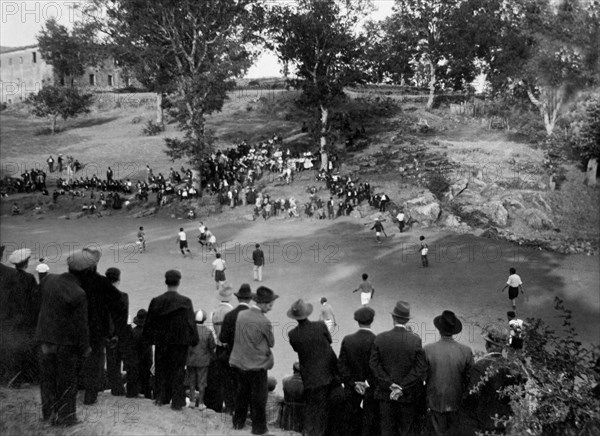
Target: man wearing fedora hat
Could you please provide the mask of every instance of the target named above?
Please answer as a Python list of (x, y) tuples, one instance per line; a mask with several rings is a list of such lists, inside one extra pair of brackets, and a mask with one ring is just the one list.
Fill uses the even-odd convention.
[(394, 328), (376, 336), (371, 352), (370, 365), (377, 381), (374, 394), (375, 399), (379, 401), (381, 420), (382, 436), (390, 436), (398, 434), (411, 434), (414, 430), (414, 423), (417, 411), (416, 403), (427, 370), (427, 366), (420, 337), (408, 329), (406, 324), (410, 319), (410, 304), (404, 301), (398, 301), (392, 313)]
[(195, 320), (193, 305), (190, 299), (178, 293), (182, 273), (176, 270), (168, 270), (165, 274), (165, 283), (167, 287), (167, 292), (151, 300), (143, 331), (143, 338), (149, 343), (155, 345), (155, 359), (156, 401), (157, 405), (171, 404), (171, 408), (175, 410), (181, 410), (186, 403), (185, 398), (185, 365), (189, 347), (198, 344), (199, 338)]
[(239, 303), (234, 309), (225, 314), (223, 319), (220, 333), (218, 337), (219, 342), (226, 348), (226, 353), (223, 357), (226, 361), (228, 371), (227, 376), (222, 382), (224, 387), (225, 392), (224, 397), (226, 409), (230, 412), (235, 411), (235, 399), (239, 383), (237, 379), (238, 373), (230, 367), (229, 362), (234, 342), (235, 336), (236, 324), (238, 316), (241, 312), (250, 308), (250, 304), (252, 300), (253, 295), (250, 285), (245, 283), (240, 286), (238, 292), (234, 293)]
[(268, 433), (266, 411), (266, 404), (268, 396), (267, 371), (273, 368), (274, 362), (272, 350), (275, 340), (271, 323), (265, 315), (271, 310), (275, 300), (279, 297), (269, 288), (260, 285), (253, 298), (255, 304), (248, 310), (242, 311), (237, 317), (233, 347), (229, 362), (231, 366), (237, 369), (239, 386), (235, 403), (235, 409), (233, 417), (233, 424), (235, 429), (242, 429), (245, 424), (249, 404), (251, 410), (252, 434), (262, 435)]
[(343, 338), (338, 363), (339, 371), (347, 393), (349, 404), (348, 434), (368, 436), (379, 433), (376, 424), (377, 404), (373, 397), (373, 390), (376, 383), (369, 365), (371, 348), (376, 336), (370, 328), (376, 312), (370, 307), (362, 307), (354, 312), (354, 318), (359, 327), (358, 331)]
[(298, 321), (298, 326), (288, 332), (289, 343), (298, 355), (302, 379), (304, 386), (305, 412), (304, 430), (307, 435), (312, 436), (328, 434), (328, 424), (330, 417), (330, 396), (333, 389), (339, 385), (339, 376), (337, 370), (337, 359), (335, 353), (331, 347), (332, 339), (329, 330), (323, 321), (313, 322), (308, 319), (313, 310), (313, 305), (299, 298), (288, 310), (287, 316)]
[(427, 403), (432, 433), (436, 435), (455, 435), (458, 430), (460, 409), (465, 387), (467, 386), (469, 374), (474, 362), (471, 348), (454, 340), (453, 335), (459, 334), (462, 330), (462, 324), (452, 311), (445, 310), (442, 314), (434, 318), (434, 324), (440, 333), (441, 339), (437, 342), (425, 345), (424, 349), (428, 365), (426, 384), (427, 388)]

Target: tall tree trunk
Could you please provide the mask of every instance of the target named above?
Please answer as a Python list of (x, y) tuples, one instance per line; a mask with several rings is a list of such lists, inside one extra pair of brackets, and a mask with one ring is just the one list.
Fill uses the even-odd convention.
[(191, 183), (193, 187), (197, 190), (199, 198), (200, 197), (202, 196), (201, 187), (201, 170), (199, 169), (192, 169), (192, 179)]
[(321, 132), (320, 141), (321, 163), (321, 170), (328, 171), (328, 155), (326, 151), (327, 137), (326, 139), (327, 132), (328, 110), (324, 105), (320, 105), (321, 117)]
[(56, 124), (58, 115), (54, 115), (52, 119), (51, 131), (54, 136), (56, 129)]
[[(527, 93), (530, 100), (537, 108), (543, 120), (547, 136), (551, 136), (556, 123), (563, 100), (562, 95), (560, 90), (544, 90), (539, 99), (534, 96), (529, 86), (527, 88)], [(558, 95), (551, 99), (550, 93), (557, 93)], [(548, 103), (553, 103), (552, 106)]]
[(157, 92), (156, 95), (156, 123), (159, 125), (163, 125), (163, 110), (162, 106), (163, 100), (163, 96), (162, 92)]
[(427, 104), (427, 109), (431, 109), (433, 106), (435, 94), (436, 74), (436, 67), (433, 61), (434, 60), (429, 60), (430, 73), (429, 88), (429, 96)]
[(585, 184), (591, 187), (596, 187), (597, 177), (598, 163), (598, 159), (594, 158), (592, 158), (588, 160), (585, 180)]

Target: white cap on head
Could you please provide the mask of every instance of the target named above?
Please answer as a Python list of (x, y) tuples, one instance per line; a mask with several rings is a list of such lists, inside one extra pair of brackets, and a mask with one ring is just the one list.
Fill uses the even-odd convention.
[(39, 264), (36, 268), (36, 272), (41, 273), (47, 273), (49, 270), (50, 269), (48, 265), (44, 264)]

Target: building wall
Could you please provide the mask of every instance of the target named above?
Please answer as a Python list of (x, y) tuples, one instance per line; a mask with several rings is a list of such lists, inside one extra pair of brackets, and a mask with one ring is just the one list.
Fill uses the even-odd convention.
[[(1, 102), (12, 103), (23, 101), (32, 93), (36, 93), (44, 86), (56, 84), (69, 86), (69, 78), (58, 78), (54, 73), (53, 67), (45, 62), (41, 57), (37, 46), (33, 46), (6, 52), (0, 54), (0, 62)], [(114, 60), (109, 58), (103, 61), (100, 65), (92, 67), (86, 67), (85, 72), (82, 76), (73, 79), (73, 85), (89, 93), (113, 90), (130, 86), (139, 86), (138, 82), (129, 78), (122, 68), (115, 64)], [(34, 63), (34, 52), (36, 58)]]
[(42, 59), (37, 46), (20, 49), (0, 54), (0, 62), (1, 102), (13, 103), (25, 100), (29, 94), (38, 92), (43, 86), (53, 84), (53, 68)]

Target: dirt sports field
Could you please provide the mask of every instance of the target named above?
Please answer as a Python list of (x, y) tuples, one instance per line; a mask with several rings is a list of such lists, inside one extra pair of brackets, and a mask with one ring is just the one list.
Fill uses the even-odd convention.
[[(313, 321), (319, 318), (319, 298), (326, 296), (335, 310), (338, 328), (333, 337), (336, 354), (344, 336), (357, 328), (351, 314), (360, 306), (360, 295), (352, 292), (360, 282), (362, 273), (367, 272), (376, 291), (371, 304), (377, 314), (372, 328), (377, 334), (392, 327), (390, 314), (397, 299), (411, 303), (411, 325), (426, 344), (439, 339), (432, 320), (445, 309), (455, 311), (465, 326), (458, 340), (482, 352), (481, 326), (491, 323), (506, 323), (506, 311), (511, 309), (507, 294), (499, 292), (506, 282), (509, 268), (514, 266), (523, 280), (527, 298), (518, 297), (519, 317), (540, 317), (558, 328), (559, 321), (553, 308), (553, 298), (559, 296), (574, 313), (574, 325), (586, 343), (599, 343), (599, 299), (600, 267), (596, 256), (575, 255), (569, 256), (523, 248), (513, 244), (433, 229), (416, 229), (400, 234), (392, 222), (383, 222), (388, 236), (378, 246), (369, 221), (345, 217), (332, 221), (300, 219), (245, 221), (237, 210), (201, 218), (216, 236), (227, 265), (227, 280), (236, 290), (246, 281), (256, 290), (257, 283), (252, 281), (251, 253), (256, 242), (262, 243), (266, 258), (262, 284), (271, 288), (280, 296), (268, 316), (273, 322), (276, 335), (274, 376), (279, 380), (290, 373), (296, 356), (285, 338), (295, 322), (286, 317), (286, 312), (295, 299), (302, 298), (314, 304)], [(125, 211), (101, 218), (85, 216), (75, 220), (60, 220), (51, 214), (40, 219), (30, 213), (23, 216), (2, 215), (0, 239), (8, 254), (16, 247), (30, 247), (34, 258), (44, 256), (53, 273), (65, 272), (69, 251), (89, 245), (99, 246), (103, 253), (98, 267), (101, 272), (114, 265), (122, 270), (120, 289), (129, 294), (131, 318), (139, 308), (147, 308), (151, 298), (165, 291), (164, 272), (172, 268), (181, 269), (183, 276), (180, 292), (192, 299), (195, 309), (202, 308), (209, 312), (216, 305), (215, 286), (210, 273), (214, 255), (208, 253), (196, 242), (199, 222), (159, 215), (135, 220)], [(171, 165), (161, 153), (158, 138), (142, 138), (138, 128), (116, 116), (105, 117), (101, 126), (90, 122), (94, 137), (85, 126), (64, 133), (63, 140), (51, 138), (37, 148), (35, 136), (26, 137), (34, 142), (33, 154), (26, 157), (18, 150), (16, 138), (3, 137), (3, 164), (42, 159), (48, 153), (74, 154), (85, 162), (114, 162), (121, 146), (128, 162), (136, 157), (142, 169), (148, 160), (139, 157), (146, 153), (152, 166), (167, 168)], [(158, 409), (145, 400), (127, 404), (104, 392), (96, 410), (80, 409), (84, 423), (70, 430), (67, 434), (245, 434), (231, 429), (228, 420), (213, 413), (188, 410), (178, 414), (164, 408)], [(1, 391), (0, 396), (5, 430), (16, 433), (19, 425), (39, 412), (32, 405), (39, 401), (37, 388), (18, 390), (16, 394)], [(186, 229), (193, 256), (183, 257), (175, 243), (179, 227)], [(118, 129), (133, 130), (128, 147), (124, 136), (110, 143), (106, 153), (101, 150), (100, 133), (114, 138)], [(422, 269), (417, 247), (420, 234), (427, 237), (430, 267)], [(138, 227), (144, 225), (148, 252), (136, 253), (134, 242)], [(29, 271), (33, 273), (37, 262), (31, 262)], [(44, 429), (50, 435), (55, 429)]]

